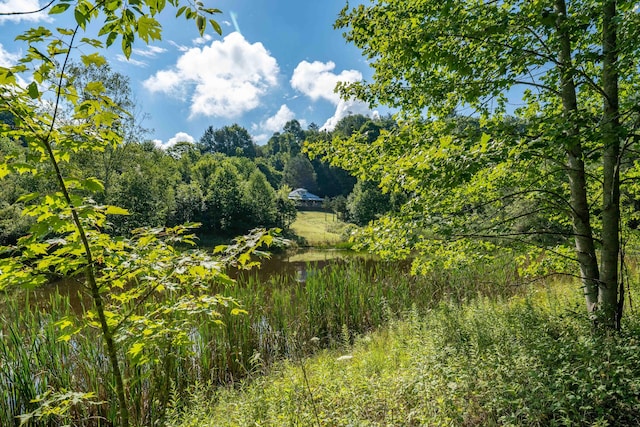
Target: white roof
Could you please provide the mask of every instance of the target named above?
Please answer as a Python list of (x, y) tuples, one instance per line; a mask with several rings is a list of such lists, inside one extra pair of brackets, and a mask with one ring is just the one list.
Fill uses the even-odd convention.
[(303, 188), (299, 188), (294, 190), (289, 193), (288, 198), (291, 199), (309, 201), (323, 201), (323, 199), (318, 196), (311, 193), (307, 190)]

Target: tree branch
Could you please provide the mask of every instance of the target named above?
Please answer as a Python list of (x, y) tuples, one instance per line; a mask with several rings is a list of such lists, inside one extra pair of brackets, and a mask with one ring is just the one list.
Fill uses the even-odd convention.
[(50, 2), (41, 8), (37, 10), (30, 11), (14, 12), (0, 12), (0, 16), (7, 16), (24, 15), (35, 14), (43, 11), (49, 8), (55, 1), (56, 0), (51, 0)]

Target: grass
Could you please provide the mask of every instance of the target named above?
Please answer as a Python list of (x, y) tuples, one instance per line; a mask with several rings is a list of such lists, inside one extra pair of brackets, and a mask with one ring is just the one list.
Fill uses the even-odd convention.
[(348, 239), (343, 232), (347, 229), (348, 225), (343, 222), (338, 220), (335, 214), (326, 212), (308, 211), (299, 211), (297, 215), (296, 219), (290, 227), (293, 232), (302, 246), (332, 246), (343, 242)]
[[(507, 287), (514, 277), (496, 274), (510, 270), (503, 268), (492, 268), (494, 281), (483, 280), (488, 273), (480, 269), (422, 277), (411, 276), (398, 264), (373, 263), (367, 260), (353, 259), (308, 273), (306, 283), (299, 283), (287, 276), (273, 276), (266, 282), (253, 275), (233, 286), (218, 285), (211, 290), (240, 300), (249, 314), (237, 316), (221, 309), (223, 325), (216, 325), (210, 316), (201, 315), (189, 337), (193, 343), (187, 348), (178, 348), (169, 343), (143, 351), (151, 362), (138, 366), (124, 364), (123, 369), (129, 379), (130, 411), (134, 423), (141, 425), (158, 425), (162, 423), (171, 390), (174, 400), (188, 401), (185, 393), (199, 384), (221, 385), (236, 384), (242, 379), (260, 377), (284, 358), (298, 359), (321, 348), (342, 346), (353, 338), (382, 326), (414, 304), (422, 312), (435, 307), (441, 299), (460, 301), (471, 299), (478, 295), (511, 295), (515, 289)], [(4, 303), (0, 316), (0, 426), (17, 425), (16, 416), (39, 409), (32, 399), (47, 393), (65, 392), (96, 393), (95, 406), (80, 402), (69, 412), (51, 416), (42, 421), (42, 425), (95, 425), (100, 419), (103, 425), (110, 425), (116, 419), (115, 398), (101, 340), (95, 329), (87, 328), (67, 342), (59, 339), (61, 332), (55, 321), (76, 315), (68, 297), (53, 293), (50, 301), (37, 307), (16, 294)]]
[(188, 402), (192, 409), (180, 410), (177, 400), (170, 411), (169, 424), (176, 426), (393, 426), (631, 426), (640, 423), (640, 320), (635, 312), (627, 315), (623, 332), (609, 335), (595, 334), (583, 312), (579, 289), (573, 283), (555, 283), (549, 287), (538, 287), (526, 295), (507, 298), (481, 298), (462, 304), (443, 301), (423, 315), (415, 308), (409, 310), (402, 321), (392, 320), (376, 333), (357, 336), (353, 345), (346, 331), (338, 348), (321, 351), (310, 359), (295, 358), (282, 362), (267, 376), (259, 377), (235, 387), (213, 390), (201, 385), (192, 389)]

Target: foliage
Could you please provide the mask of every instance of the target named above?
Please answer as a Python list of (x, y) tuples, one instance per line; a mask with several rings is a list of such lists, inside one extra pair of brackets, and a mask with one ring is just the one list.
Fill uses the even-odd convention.
[(369, 181), (358, 181), (355, 186), (353, 192), (349, 195), (346, 206), (348, 210), (349, 220), (358, 225), (363, 226), (389, 211), (391, 208), (390, 198), (388, 194), (383, 194), (377, 185)]
[(203, 153), (221, 153), (230, 156), (242, 156), (250, 158), (254, 158), (256, 154), (255, 144), (247, 130), (237, 124), (229, 126), (225, 126), (219, 129), (215, 129), (211, 126), (206, 129), (199, 142)]
[[(620, 327), (622, 298), (618, 291), (621, 253), (620, 195), (634, 188), (624, 185), (633, 178), (637, 124), (635, 88), (638, 80), (639, 33), (637, 29), (640, 18), (635, 2), (610, 0), (603, 2), (557, 0), (553, 2), (506, 1), (500, 2), (385, 0), (343, 8), (335, 27), (345, 29), (345, 38), (360, 48), (374, 70), (373, 80), (341, 84), (339, 88), (343, 96), (399, 108), (400, 127), (382, 131), (375, 142), (360, 132), (310, 144), (311, 154), (319, 154), (361, 178), (381, 183), (384, 191), (405, 193), (411, 196), (400, 211), (383, 218), (366, 231), (368, 246), (384, 254), (418, 253), (415, 270), (420, 270), (424, 258), (440, 252), (446, 265), (465, 251), (472, 257), (483, 249), (493, 252), (496, 244), (525, 245), (566, 256), (568, 244), (575, 244), (566, 271), (580, 270), (588, 312), (599, 311), (600, 324)], [(525, 216), (538, 226), (533, 232), (554, 235), (557, 239), (530, 239), (527, 228), (517, 227)], [(523, 105), (513, 111), (516, 120), (507, 116), (510, 97), (518, 88), (524, 91)], [(461, 110), (477, 116), (477, 124), (459, 117)]]
[(295, 202), (287, 197), (291, 191), (291, 188), (285, 185), (277, 191), (275, 200), (276, 204), (277, 218), (277, 225), (284, 229), (288, 229), (295, 220), (298, 213)]
[[(91, 328), (99, 328), (113, 379), (103, 378), (101, 387), (113, 387), (116, 393), (120, 426), (128, 427), (130, 419), (129, 387), (121, 370), (120, 361), (129, 359), (141, 366), (154, 361), (144, 351), (169, 342), (177, 346), (188, 345), (189, 314), (204, 313), (216, 318), (220, 306), (232, 303), (230, 298), (208, 294), (210, 281), (230, 281), (221, 271), (221, 262), (202, 252), (186, 252), (178, 256), (172, 245), (176, 243), (192, 244), (192, 236), (183, 228), (141, 230), (128, 239), (114, 239), (103, 232), (109, 215), (127, 215), (127, 210), (109, 205), (99, 205), (89, 195), (105, 191), (99, 179), (77, 175), (71, 165), (78, 152), (101, 152), (121, 145), (126, 132), (122, 125), (127, 114), (122, 103), (110, 96), (108, 82), (100, 81), (100, 68), (107, 61), (96, 50), (112, 45), (120, 37), (123, 54), (129, 58), (136, 37), (147, 43), (161, 38), (161, 26), (155, 17), (167, 6), (167, 2), (141, 1), (134, 5), (109, 2), (95, 4), (82, 0), (74, 4), (70, 1), (50, 2), (46, 7), (51, 15), (73, 11), (76, 26), (52, 30), (44, 27), (32, 28), (16, 38), (30, 46), (19, 64), (10, 68), (0, 67), (0, 111), (11, 119), (2, 122), (3, 135), (27, 145), (24, 158), (14, 154), (4, 155), (0, 167), (0, 178), (17, 173), (38, 176), (48, 172), (58, 188), (51, 192), (33, 192), (21, 196), (17, 201), (24, 204), (23, 214), (35, 218), (29, 235), (20, 238), (15, 246), (1, 248), (0, 271), (0, 291), (15, 286), (33, 287), (47, 282), (50, 276), (70, 276), (82, 281), (91, 297), (91, 304), (78, 325), (67, 319), (59, 321), (61, 340), (68, 341), (76, 334)], [(178, 8), (177, 14), (193, 20), (202, 36), (208, 24), (221, 33), (219, 25), (209, 17), (221, 11), (204, 7), (201, 3), (182, 5), (179, 0), (170, 0), (169, 5)], [(70, 59), (79, 44), (85, 45), (79, 60), (89, 69), (86, 82), (74, 79)], [(87, 25), (103, 18), (97, 38), (80, 37)], [(50, 414), (43, 406), (42, 415)], [(26, 85), (22, 76), (29, 76)]]
[(242, 195), (239, 176), (235, 168), (219, 168), (214, 175), (210, 184), (205, 217), (207, 226), (225, 232), (233, 232), (237, 224), (238, 216), (242, 210)]
[(275, 191), (267, 181), (263, 173), (256, 169), (250, 176), (244, 192), (244, 203), (250, 213), (250, 218), (252, 218), (256, 225), (260, 225), (269, 227), (275, 224), (277, 214), (275, 201), (276, 197)]
[(311, 192), (316, 191), (317, 187), (316, 174), (310, 160), (305, 155), (299, 154), (289, 159), (283, 170), (283, 182), (290, 187), (295, 189), (300, 188), (304, 188)]
[[(281, 363), (267, 375), (237, 387), (222, 390), (194, 389), (193, 406), (185, 411), (174, 408), (169, 416), (173, 426), (276, 425), (410, 425), (521, 426), (544, 425), (631, 425), (637, 421), (640, 387), (637, 333), (640, 326), (636, 318), (629, 318), (624, 335), (596, 336), (582, 317), (572, 311), (579, 303), (572, 288), (578, 284), (557, 283), (536, 287), (528, 295), (508, 300), (480, 299), (461, 305), (444, 302), (423, 315), (414, 308), (407, 310), (403, 321), (392, 320), (389, 326), (370, 335), (356, 336), (354, 345), (341, 345), (331, 351), (323, 351), (304, 362), (304, 376), (300, 364), (290, 361)], [(611, 368), (608, 374), (601, 369), (603, 365)]]

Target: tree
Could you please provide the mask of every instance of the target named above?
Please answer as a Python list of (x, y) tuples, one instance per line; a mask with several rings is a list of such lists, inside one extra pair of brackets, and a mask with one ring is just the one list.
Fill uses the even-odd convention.
[(383, 194), (380, 190), (377, 185), (369, 181), (358, 181), (355, 186), (353, 191), (349, 196), (347, 200), (347, 207), (349, 214), (349, 220), (360, 226), (365, 225), (369, 222), (374, 220), (383, 214), (389, 211), (391, 207), (390, 198), (388, 194)]
[[(638, 83), (637, 63), (640, 46), (640, 18), (634, 1), (599, 1), (437, 1), (381, 0), (368, 6), (344, 7), (335, 26), (346, 30), (345, 38), (361, 49), (374, 69), (373, 81), (341, 84), (340, 91), (345, 96), (400, 108), (401, 128), (382, 134), (372, 145), (360, 135), (311, 148), (365, 179), (379, 180), (385, 190), (400, 189), (412, 195), (402, 214), (386, 217), (369, 230), (373, 239), (383, 226), (387, 233), (376, 238), (398, 248), (412, 247), (414, 252), (426, 254), (437, 248), (454, 252), (465, 246), (486, 247), (505, 240), (518, 241), (518, 236), (505, 236), (504, 225), (516, 219), (503, 217), (503, 207), (525, 198), (536, 213), (563, 220), (572, 227), (573, 255), (560, 247), (546, 248), (576, 260), (588, 310), (603, 325), (619, 326), (624, 298), (620, 279), (621, 241), (620, 199), (625, 181), (638, 172), (630, 149), (637, 140), (637, 105), (634, 88)], [(453, 115), (462, 108), (471, 109), (480, 119), (480, 136), (457, 132)], [(505, 117), (511, 89), (523, 87), (525, 105), (512, 112), (524, 126), (515, 126)], [(489, 210), (497, 215), (489, 221)]]
[[(126, 214), (125, 210), (113, 206), (97, 205), (90, 195), (103, 189), (102, 182), (92, 177), (84, 179), (73, 175), (68, 165), (76, 152), (101, 151), (120, 144), (123, 136), (115, 132), (124, 116), (101, 81), (91, 80), (85, 84), (83, 98), (69, 82), (70, 55), (82, 44), (81, 63), (99, 68), (107, 62), (96, 50), (120, 40), (124, 56), (129, 57), (136, 37), (147, 43), (160, 39), (162, 28), (156, 17), (168, 4), (179, 9), (177, 14), (193, 20), (202, 36), (208, 24), (221, 33), (219, 25), (209, 17), (220, 11), (204, 7), (201, 3), (182, 5), (180, 0), (159, 1), (145, 0), (130, 3), (77, 1), (50, 2), (44, 7), (52, 16), (72, 9), (75, 23), (71, 28), (32, 28), (16, 39), (30, 45), (20, 63), (13, 67), (0, 67), (0, 114), (12, 116), (13, 124), (0, 123), (3, 135), (26, 142), (28, 152), (25, 161), (7, 155), (0, 164), (0, 179), (15, 173), (28, 173), (40, 177), (42, 165), (48, 165), (58, 190), (49, 194), (29, 193), (19, 199), (26, 205), (23, 214), (37, 219), (28, 236), (20, 239), (15, 247), (0, 248), (0, 290), (17, 285), (35, 286), (46, 282), (50, 274), (73, 275), (83, 281), (94, 303), (86, 326), (100, 328), (111, 370), (119, 412), (119, 426), (128, 427), (130, 422), (127, 390), (120, 364), (121, 357), (129, 357), (142, 363), (143, 350), (158, 340), (172, 339), (178, 344), (187, 335), (172, 328), (188, 326), (188, 318), (181, 316), (170, 319), (171, 314), (207, 311), (220, 302), (228, 303), (230, 299), (213, 297), (208, 294), (210, 280), (217, 278), (229, 279), (220, 272), (220, 263), (200, 251), (177, 257), (169, 241), (191, 241), (183, 228), (143, 231), (130, 239), (115, 240), (103, 233), (107, 215)], [(80, 37), (89, 23), (102, 21), (98, 38)], [(74, 105), (70, 122), (60, 121), (61, 108), (64, 102)], [(168, 289), (163, 307), (159, 307), (148, 297)], [(134, 315), (136, 307), (145, 314), (141, 319)], [(48, 102), (53, 106), (50, 111), (40, 107)], [(130, 289), (123, 289), (126, 283), (137, 283)], [(30, 84), (21, 85), (21, 74)]]
[(304, 188), (312, 192), (316, 191), (317, 184), (316, 179), (316, 174), (310, 161), (304, 154), (300, 154), (289, 159), (285, 166), (283, 173), (283, 182), (287, 185), (293, 188)]
[(339, 120), (335, 127), (333, 132), (339, 135), (344, 138), (347, 138), (357, 131), (368, 122), (371, 120), (368, 117), (361, 114), (350, 114)]
[(204, 224), (211, 229), (225, 233), (230, 233), (243, 228), (242, 224), (239, 224), (243, 210), (241, 185), (241, 181), (237, 172), (233, 166), (229, 164), (224, 167), (219, 168), (215, 173), (209, 185), (209, 191), (207, 196), (205, 218)]
[(276, 194), (274, 189), (269, 183), (263, 173), (256, 169), (250, 176), (244, 191), (244, 205), (247, 209), (249, 214), (249, 218), (252, 222), (251, 227), (270, 227), (275, 224), (277, 212), (276, 209)]
[(230, 156), (238, 156), (252, 158), (256, 158), (256, 148), (251, 136), (246, 129), (237, 124), (229, 126), (225, 126), (219, 129), (215, 129), (211, 126), (208, 127), (200, 140), (201, 149), (203, 153), (221, 153)]
[(289, 193), (291, 192), (291, 188), (285, 185), (279, 189), (276, 194), (277, 225), (277, 226), (283, 229), (288, 229), (290, 225), (294, 222), (297, 216), (297, 209), (294, 201), (288, 198)]
[(93, 98), (91, 91), (85, 90), (90, 82), (101, 82), (104, 87), (104, 92), (114, 103), (114, 112), (119, 115), (120, 119), (114, 122), (112, 129), (120, 135), (124, 143), (142, 141), (149, 130), (144, 128), (141, 123), (145, 116), (137, 111), (139, 107), (132, 92), (129, 78), (121, 73), (112, 70), (108, 63), (98, 66), (93, 63), (86, 64), (70, 62), (66, 75), (68, 79), (67, 85), (74, 87), (78, 94), (80, 102), (89, 100)]

